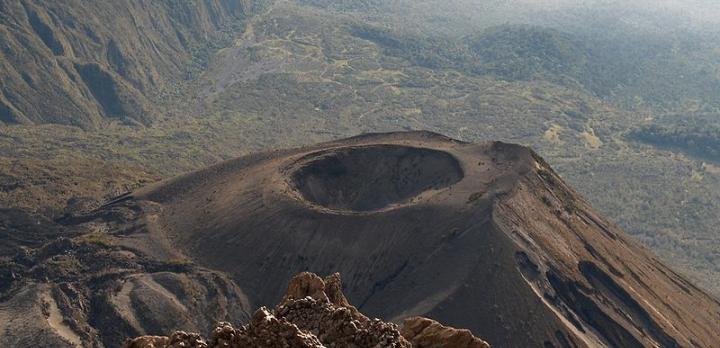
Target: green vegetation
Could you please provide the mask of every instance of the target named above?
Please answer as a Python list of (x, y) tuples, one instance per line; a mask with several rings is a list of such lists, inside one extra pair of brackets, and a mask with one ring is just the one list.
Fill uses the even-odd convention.
[(404, 58), (420, 66), (433, 69), (453, 68), (466, 74), (489, 76), (508, 81), (524, 81), (543, 80), (571, 88), (580, 89), (622, 108), (633, 110), (645, 109), (664, 112), (698, 111), (707, 112), (720, 110), (720, 77), (716, 73), (720, 68), (720, 55), (714, 50), (707, 48), (708, 40), (691, 35), (665, 38), (625, 36), (621, 39), (605, 37), (606, 33), (570, 33), (550, 28), (525, 25), (502, 25), (488, 28), (479, 33), (458, 38), (426, 37), (394, 31), (385, 27), (364, 25), (351, 28), (353, 35), (374, 42), (384, 49), (385, 54)]
[(660, 147), (683, 152), (697, 158), (716, 162), (720, 162), (720, 117), (716, 113), (707, 115), (676, 115), (672, 117), (666, 117), (661, 120), (640, 126), (629, 134), (630, 138)]
[(87, 244), (92, 244), (105, 247), (111, 247), (114, 245), (112, 239), (108, 234), (104, 233), (89, 233), (76, 238), (76, 242)]

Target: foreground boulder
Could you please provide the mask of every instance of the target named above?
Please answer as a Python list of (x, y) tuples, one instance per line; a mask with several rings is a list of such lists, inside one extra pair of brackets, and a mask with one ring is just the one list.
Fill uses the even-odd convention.
[(461, 330), (445, 326), (431, 319), (420, 317), (415, 317), (406, 319), (402, 328), (401, 333), (403, 337), (410, 341), (413, 347), (420, 348), (490, 348), (489, 344), (481, 339), (474, 337), (469, 330)]
[(350, 304), (342, 293), (339, 273), (323, 279), (314, 274), (305, 272), (298, 275), (292, 279), (280, 304), (273, 310), (263, 307), (256, 311), (249, 323), (236, 329), (230, 323), (218, 323), (206, 342), (200, 336), (179, 331), (168, 337), (144, 336), (126, 342), (123, 348), (165, 348), (178, 347), (217, 348), (221, 347), (234, 348), (256, 347), (261, 348), (289, 347), (306, 348), (339, 347), (372, 348), (378, 347), (397, 348), (425, 347), (430, 348), (489, 348), (488, 344), (472, 335), (469, 331), (449, 328), (427, 318), (413, 318), (408, 320), (402, 331), (410, 336), (404, 337), (397, 325), (366, 317)]

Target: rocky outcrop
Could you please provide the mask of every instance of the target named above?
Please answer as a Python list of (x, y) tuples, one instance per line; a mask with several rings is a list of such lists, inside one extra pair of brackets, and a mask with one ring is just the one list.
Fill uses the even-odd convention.
[(208, 346), (200, 335), (191, 333), (187, 333), (183, 331), (177, 331), (169, 337), (161, 336), (144, 336), (128, 342), (123, 347), (130, 348), (205, 348)]
[(406, 339), (412, 343), (413, 347), (420, 348), (490, 348), (489, 344), (481, 339), (474, 337), (469, 330), (462, 330), (444, 326), (433, 320), (421, 317), (413, 317), (405, 320), (401, 333)]
[(409, 340), (402, 336), (397, 325), (376, 319), (369, 319), (348, 303), (341, 290), (340, 274), (334, 274), (323, 280), (315, 274), (305, 272), (298, 275), (291, 280), (283, 300), (273, 311), (263, 307), (257, 310), (248, 324), (236, 329), (230, 323), (219, 323), (209, 336), (207, 343), (183, 332), (177, 332), (168, 337), (140, 337), (126, 342), (123, 348), (149, 348), (172, 347), (178, 342), (183, 342), (182, 347), (237, 348), (255, 347), (260, 348), (292, 347), (303, 348), (339, 347), (372, 348), (376, 347), (397, 348), (426, 347), (431, 348), (485, 348), (489, 347), (486, 343), (472, 336), (469, 331), (449, 328), (429, 319), (415, 318), (407, 322), (403, 331), (412, 335)]
[(355, 307), (349, 303), (342, 291), (342, 281), (339, 273), (335, 273), (323, 279), (313, 273), (303, 272), (298, 275), (291, 280), (281, 303), (280, 307), (289, 305), (295, 301), (310, 297), (321, 302), (328, 302), (336, 307), (347, 309), (351, 314), (354, 320), (365, 322), (370, 320), (365, 316)]
[(295, 325), (286, 320), (275, 317), (268, 309), (263, 307), (254, 314), (250, 323), (238, 329), (233, 328), (229, 323), (220, 323), (212, 333), (210, 337), (209, 347), (227, 347), (231, 348), (250, 347), (265, 347), (269, 348), (282, 347), (315, 348), (324, 347), (315, 335), (301, 330)]
[(124, 347), (127, 348), (152, 348), (167, 347), (171, 340), (169, 337), (161, 336), (143, 336), (126, 343)]

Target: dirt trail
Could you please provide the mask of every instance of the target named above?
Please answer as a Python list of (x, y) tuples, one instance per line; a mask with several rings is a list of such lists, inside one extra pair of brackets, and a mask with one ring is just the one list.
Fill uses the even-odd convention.
[(131, 299), (129, 294), (133, 291), (134, 287), (132, 280), (127, 280), (123, 285), (121, 289), (117, 294), (112, 300), (112, 301), (122, 317), (135, 328), (138, 329), (142, 328), (142, 325), (138, 322), (133, 308)]
[(48, 315), (47, 320), (51, 328), (61, 337), (76, 347), (83, 347), (81, 337), (69, 326), (64, 322), (64, 318), (55, 300), (49, 292), (45, 292), (42, 296), (42, 300), (47, 306)]

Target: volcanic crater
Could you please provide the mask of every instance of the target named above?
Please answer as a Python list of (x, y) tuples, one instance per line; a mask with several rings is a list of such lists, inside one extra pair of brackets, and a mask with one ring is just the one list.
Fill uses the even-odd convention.
[[(695, 288), (688, 295), (676, 285), (685, 282), (612, 224), (604, 220), (535, 153), (526, 147), (498, 142), (469, 144), (428, 132), (369, 134), (300, 148), (272, 151), (240, 158), (132, 194), (137, 200), (151, 202), (154, 212), (148, 214), (149, 229), (171, 236), (171, 243), (206, 268), (227, 272), (240, 286), (252, 304), (272, 303), (282, 296), (282, 285), (297, 272), (312, 271), (322, 274), (341, 273), (347, 278), (347, 296), (369, 315), (394, 320), (420, 314), (469, 330), (499, 346), (591, 347), (679, 345), (713, 346), (720, 304)], [(618, 286), (611, 291), (602, 291), (612, 282), (589, 281), (577, 265), (591, 265)], [(537, 270), (534, 277), (526, 278), (516, 253), (524, 253)], [(653, 275), (639, 281), (625, 275), (651, 269)], [(594, 289), (585, 294), (566, 292), (563, 285)], [(702, 312), (688, 309), (698, 300), (713, 309)], [(498, 317), (513, 319), (498, 326)], [(667, 306), (673, 310), (656, 312)], [(594, 315), (584, 315), (592, 307)]]
[[(526, 147), (498, 142), (468, 144), (429, 132), (370, 134), (299, 148), (270, 151), (246, 156), (140, 189), (113, 201), (88, 216), (77, 217), (77, 223), (91, 221), (95, 231), (102, 226), (104, 245), (126, 248), (148, 264), (147, 273), (122, 279), (128, 286), (110, 282), (98, 284), (110, 300), (132, 294), (134, 301), (113, 301), (91, 310), (120, 323), (101, 335), (107, 346), (118, 346), (118, 331), (127, 336), (141, 334), (140, 319), (126, 313), (140, 313), (161, 324), (148, 327), (164, 333), (185, 326), (197, 331), (216, 318), (242, 318), (246, 309), (280, 301), (286, 282), (299, 272), (310, 271), (320, 274), (343, 273), (347, 298), (370, 316), (398, 322), (415, 315), (429, 317), (455, 327), (467, 328), (494, 347), (717, 347), (720, 303), (668, 268), (603, 217), (563, 181), (541, 157)], [(159, 309), (151, 313), (143, 303), (184, 303), (191, 296), (209, 300), (201, 305), (171, 306), (177, 310), (169, 316)], [(178, 287), (165, 280), (171, 272), (188, 286)], [(159, 270), (151, 260), (170, 265)], [(30, 315), (19, 310), (5, 317)], [(59, 306), (70, 302), (57, 300)]]
[(464, 176), (461, 166), (457, 159), (447, 152), (424, 148), (396, 145), (373, 145), (369, 146), (345, 147), (310, 154), (297, 161), (290, 175), (293, 188), (308, 202), (333, 210), (363, 212), (378, 211), (409, 203), (422, 194), (431, 194), (435, 191), (446, 188), (460, 181)]

